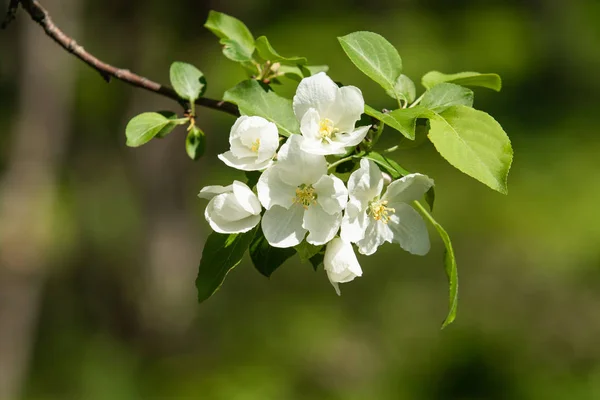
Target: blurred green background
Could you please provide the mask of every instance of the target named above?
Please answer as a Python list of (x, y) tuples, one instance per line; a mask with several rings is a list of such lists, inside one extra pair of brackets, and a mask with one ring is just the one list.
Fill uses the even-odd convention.
[[(264, 34), (281, 54), (307, 56), (311, 64), (329, 64), (333, 79), (361, 87), (367, 102), (376, 107), (393, 107), (393, 101), (346, 59), (335, 37), (360, 29), (380, 32), (399, 49), (407, 74), (417, 82), (428, 70), (498, 72), (504, 80), (502, 93), (476, 89), (475, 106), (495, 116), (511, 137), (516, 157), (509, 178), (509, 196), (502, 196), (451, 168), (428, 143), (393, 155), (405, 168), (429, 174), (438, 183), (435, 215), (452, 236), (458, 258), (461, 288), (458, 319), (443, 332), (439, 329), (447, 308), (447, 286), (442, 264), (443, 244), (432, 231), (433, 250), (425, 257), (411, 256), (389, 243), (372, 257), (359, 257), (365, 275), (344, 286), (338, 299), (322, 270), (315, 273), (309, 265), (290, 260), (268, 280), (255, 272), (247, 259), (231, 274), (218, 294), (200, 306), (195, 301), (194, 279), (208, 227), (202, 215), (206, 202), (195, 197), (202, 185), (227, 183), (243, 174), (226, 168), (215, 156), (226, 149), (231, 116), (200, 108), (198, 122), (209, 138), (207, 156), (194, 163), (185, 156), (183, 129), (136, 149), (125, 147), (124, 127), (129, 119), (141, 111), (179, 108), (173, 102), (116, 81), (106, 85), (100, 76), (54, 44), (22, 11), (8, 30), (0, 32), (0, 184), (0, 399), (145, 399), (152, 398), (238, 400), (301, 399), (600, 399), (600, 141), (597, 119), (600, 108), (600, 2), (593, 0), (424, 0), (191, 1), (44, 0), (58, 26), (101, 59), (165, 83), (172, 60), (192, 62), (207, 75), (207, 96), (216, 98), (244, 77), (242, 69), (222, 56), (216, 38), (202, 27), (210, 8), (241, 18), (257, 36)], [(386, 144), (395, 144), (401, 136), (388, 130)], [(280, 93), (292, 95), (296, 84), (287, 82)]]

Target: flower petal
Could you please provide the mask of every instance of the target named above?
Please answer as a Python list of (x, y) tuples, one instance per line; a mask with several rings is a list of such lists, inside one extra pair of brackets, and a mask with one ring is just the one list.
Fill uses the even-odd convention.
[(258, 198), (260, 202), (267, 210), (276, 205), (288, 208), (292, 205), (296, 195), (295, 193), (296, 187), (289, 184), (281, 179), (281, 175), (284, 171), (280, 168), (280, 164), (276, 164), (262, 173), (257, 183)]
[(339, 238), (334, 238), (327, 246), (324, 257), (324, 268), (330, 281), (339, 296), (340, 292), (338, 283), (346, 283), (352, 281), (356, 277), (362, 276), (362, 271), (351, 244)]
[(300, 122), (300, 130), (302, 134), (305, 138), (317, 140), (318, 138), (320, 141), (319, 134), (319, 130), (320, 116), (318, 112), (315, 108), (309, 108), (306, 112), (302, 118)]
[(260, 220), (260, 215), (253, 215), (244, 210), (237, 202), (235, 196), (231, 193), (223, 193), (211, 199), (205, 210), (205, 218), (213, 230), (219, 233), (236, 233), (247, 232), (257, 225)]
[(201, 189), (200, 194), (199, 192), (198, 197), (210, 200), (214, 197), (219, 194), (228, 192), (232, 192), (233, 188), (233, 186), (232, 185), (224, 186), (215, 185), (213, 186), (207, 186)]
[(323, 175), (313, 186), (317, 195), (317, 202), (327, 213), (332, 214), (340, 212), (346, 207), (348, 199), (348, 192), (342, 180), (333, 175)]
[(416, 173), (405, 176), (393, 182), (389, 185), (383, 198), (390, 202), (397, 203), (399, 202), (406, 203), (421, 199), (426, 192), (434, 185), (434, 181), (425, 175)]
[(367, 214), (363, 209), (362, 211), (356, 208), (356, 206), (352, 204), (348, 204), (342, 220), (341, 229), (341, 238), (348, 242), (356, 243), (365, 237), (365, 233), (368, 223), (368, 218)]
[(262, 162), (257, 162), (256, 156), (252, 157), (238, 158), (230, 151), (218, 155), (218, 158), (230, 167), (246, 171), (252, 171), (265, 169), (272, 165), (273, 161), (269, 159)]
[(393, 233), (393, 242), (399, 243), (402, 248), (410, 253), (418, 255), (424, 255), (428, 253), (430, 248), (430, 243), (429, 236), (426, 225), (420, 214), (409, 205), (404, 203), (392, 203), (388, 204), (395, 209), (395, 213), (389, 220), (388, 225)]
[(348, 147), (355, 146), (359, 144), (363, 141), (371, 126), (363, 126), (356, 129), (347, 134), (339, 135), (338, 138), (339, 142), (343, 143), (344, 147)]
[(305, 113), (311, 108), (316, 109), (321, 116), (325, 116), (330, 106), (335, 102), (339, 88), (323, 71), (310, 77), (304, 78), (299, 84), (295, 95), (293, 99), (293, 107), (296, 117), (300, 122), (303, 118)]
[(372, 218), (368, 218), (367, 227), (365, 231), (365, 235), (363, 239), (357, 242), (358, 249), (361, 254), (368, 255), (375, 253), (378, 247), (385, 242), (391, 243), (393, 239), (393, 234), (389, 226), (381, 221), (377, 221)]
[(352, 173), (348, 181), (348, 190), (350, 198), (350, 202), (356, 206), (359, 210), (365, 210), (368, 205), (368, 203), (378, 196), (379, 196), (383, 188), (383, 177), (381, 172), (377, 166), (373, 161), (363, 158), (360, 162), (360, 168)]
[(296, 205), (288, 209), (278, 206), (274, 206), (270, 209), (266, 211), (263, 217), (261, 226), (265, 237), (271, 246), (281, 248), (292, 247), (301, 243), (307, 231), (302, 227), (302, 223), (305, 210), (300, 205)]
[(306, 239), (308, 243), (315, 245), (322, 245), (330, 241), (335, 236), (339, 229), (342, 218), (342, 213), (329, 214), (323, 210), (323, 208), (318, 205), (309, 206), (304, 215), (302, 227), (310, 232)]
[(309, 154), (301, 149), (301, 144), (304, 138), (299, 135), (291, 135), (286, 142), (280, 149), (278, 155), (278, 166), (282, 169), (281, 176), (288, 183), (293, 186), (298, 186), (301, 184), (312, 184), (318, 181), (322, 176), (327, 174), (327, 163), (324, 156), (319, 155)]
[(320, 139), (316, 139), (304, 138), (301, 145), (301, 149), (306, 152), (311, 154), (320, 155), (341, 155), (346, 153), (344, 145), (340, 143), (335, 141), (329, 142), (324, 142)]
[(262, 208), (260, 203), (257, 197), (247, 185), (241, 182), (236, 180), (233, 184), (233, 193), (240, 206), (249, 213), (255, 215), (259, 215)]
[(360, 119), (365, 107), (365, 105), (362, 93), (357, 87), (351, 86), (345, 86), (338, 89), (338, 92), (335, 101), (328, 111), (328, 114), (323, 116), (332, 120), (337, 128), (342, 132), (350, 132), (354, 129), (356, 122)]

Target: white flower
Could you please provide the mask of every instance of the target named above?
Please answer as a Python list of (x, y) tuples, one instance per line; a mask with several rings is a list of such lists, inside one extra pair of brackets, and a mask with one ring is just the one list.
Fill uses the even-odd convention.
[(261, 205), (256, 196), (244, 183), (235, 180), (233, 184), (225, 187), (221, 186), (209, 186), (202, 188), (198, 196), (210, 200), (205, 210), (205, 218), (213, 230), (219, 233), (227, 234), (247, 232), (256, 226), (260, 220)]
[(339, 238), (335, 238), (327, 245), (324, 257), (324, 268), (330, 281), (338, 295), (340, 295), (339, 283), (344, 283), (352, 281), (356, 277), (362, 276), (362, 271), (351, 244)]
[(339, 229), (342, 217), (342, 212), (347, 202), (347, 190), (340, 179), (332, 175), (327, 175), (327, 163), (323, 156), (309, 154), (301, 150), (300, 145), (302, 138), (298, 135), (292, 135), (280, 149), (277, 163), (268, 169), (260, 176), (257, 186), (259, 200), (267, 210), (262, 219), (262, 229), (265, 237), (272, 247), (290, 247), (300, 244), (308, 230), (307, 242), (316, 245), (325, 244), (333, 238)]
[(405, 250), (413, 254), (422, 255), (426, 254), (430, 248), (429, 237), (425, 223), (420, 215), (408, 203), (420, 199), (433, 185), (433, 180), (422, 174), (411, 174), (393, 182), (389, 185), (384, 195), (380, 198), (384, 182), (382, 173), (373, 161), (362, 158), (360, 168), (351, 174), (348, 182), (349, 200), (342, 223), (341, 238), (349, 242), (356, 243), (361, 254), (370, 255), (374, 253), (380, 245), (386, 242), (396, 242)]
[(293, 106), (294, 112), (300, 124), (300, 129), (304, 139), (302, 149), (307, 152), (320, 155), (341, 154), (345, 153), (345, 148), (358, 145), (362, 141), (371, 126), (365, 126), (355, 129), (355, 125), (364, 111), (364, 100), (360, 89), (353, 86), (338, 87), (323, 71), (310, 77), (305, 78), (300, 82), (293, 100)]
[(277, 127), (274, 123), (268, 121), (262, 117), (254, 116), (241, 116), (236, 121), (231, 129), (229, 138), (230, 146), (230, 150), (218, 156), (224, 163), (231, 167), (242, 170), (249, 171), (265, 169), (272, 164), (272, 160), (279, 144), (279, 139)]

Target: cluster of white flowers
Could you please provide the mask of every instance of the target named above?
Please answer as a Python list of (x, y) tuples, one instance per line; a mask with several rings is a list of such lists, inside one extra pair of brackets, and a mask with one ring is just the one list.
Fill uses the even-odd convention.
[[(246, 232), (254, 228), (260, 221), (263, 235), (271, 246), (282, 248), (297, 246), (304, 240), (313, 245), (326, 245), (323, 263), (329, 279), (339, 295), (339, 285), (363, 274), (353, 248), (353, 242), (362, 255), (372, 255), (383, 242), (395, 242), (408, 252), (419, 255), (427, 254), (430, 246), (428, 234), (423, 218), (409, 205), (412, 201), (420, 199), (433, 185), (433, 181), (425, 175), (411, 174), (390, 183), (384, 193), (384, 179), (382, 173), (373, 161), (363, 158), (358, 169), (349, 176), (346, 186), (342, 180), (333, 174), (328, 174), (326, 155), (340, 155), (363, 141), (370, 126), (355, 127), (365, 109), (361, 90), (352, 86), (338, 87), (324, 72), (301, 80), (293, 100), (293, 110), (300, 124), (301, 135), (291, 135), (279, 149), (279, 135), (276, 125), (259, 116), (242, 116), (234, 124), (230, 133), (230, 150), (218, 157), (229, 166), (246, 171), (263, 171), (256, 186), (257, 195), (244, 183), (237, 181), (228, 186), (210, 186), (202, 189), (199, 196), (210, 200), (205, 212), (206, 219), (216, 232), (228, 234)], [(265, 211), (261, 219), (262, 207)]]

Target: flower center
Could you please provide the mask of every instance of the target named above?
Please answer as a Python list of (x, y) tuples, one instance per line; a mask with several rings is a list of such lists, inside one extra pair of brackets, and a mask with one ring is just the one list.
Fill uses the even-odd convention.
[(368, 211), (371, 216), (377, 221), (381, 221), (386, 224), (389, 222), (390, 217), (391, 216), (387, 214), (392, 214), (395, 212), (395, 208), (387, 207), (388, 201), (386, 200), (382, 201), (378, 200), (370, 203)]
[(251, 151), (255, 153), (257, 153), (259, 151), (260, 143), (260, 138), (257, 138), (252, 144), (250, 148)]
[(319, 125), (319, 135), (323, 141), (328, 140), (332, 138), (339, 130), (340, 129), (335, 128), (334, 125), (333, 121), (327, 118), (325, 118), (320, 120)]
[(293, 203), (302, 205), (306, 210), (310, 205), (317, 204), (317, 195), (314, 188), (310, 185), (301, 184), (303, 185), (298, 186), (295, 191), (296, 195), (294, 199), (293, 198)]

